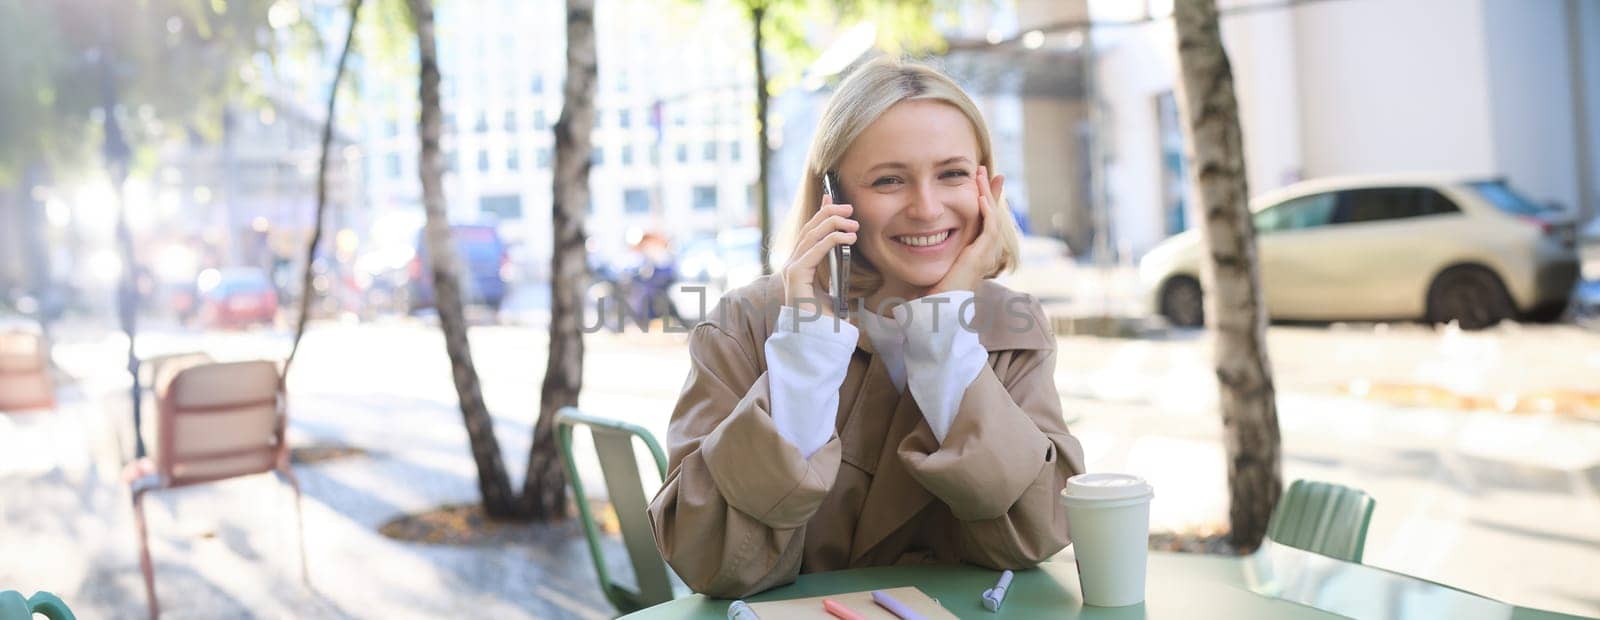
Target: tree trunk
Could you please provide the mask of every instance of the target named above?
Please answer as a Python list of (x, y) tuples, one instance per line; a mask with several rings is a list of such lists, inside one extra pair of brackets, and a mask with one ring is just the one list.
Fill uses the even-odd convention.
[(772, 238), (769, 189), (770, 169), (769, 143), (767, 134), (768, 118), (768, 80), (763, 53), (763, 26), (766, 8), (763, 0), (751, 0), (749, 5), (753, 36), (753, 51), (755, 70), (757, 132), (756, 153), (758, 161), (757, 204), (760, 235), (759, 254), (762, 274), (770, 274), (770, 255)]
[[(116, 113), (120, 102), (114, 70), (109, 59), (100, 58), (100, 66), (105, 115), (103, 132), (102, 155), (113, 190), (117, 211), (115, 236), (122, 265), (122, 276), (117, 287), (117, 310), (119, 323), (127, 338), (126, 366), (131, 378), (130, 394), (132, 410), (135, 458), (143, 458), (147, 453), (142, 437), (142, 389), (139, 370), (140, 360), (137, 356), (137, 317), (139, 301), (138, 276), (138, 264), (128, 223), (125, 184), (132, 155)], [(102, 18), (102, 29), (110, 29), (109, 18)]]
[(583, 220), (589, 198), (590, 155), (597, 73), (594, 10), (594, 0), (567, 0), (567, 62), (563, 109), (555, 128), (555, 167), (552, 210), (553, 236), (551, 310), (548, 362), (541, 388), (540, 412), (535, 428), (523, 493), (523, 505), (531, 518), (557, 519), (566, 517), (566, 478), (555, 438), (554, 417), (561, 407), (576, 406), (582, 382), (584, 348), (582, 336), (583, 288), (588, 275)]
[(1208, 250), (1203, 269), (1206, 318), (1212, 333), (1215, 370), (1218, 379), (1229, 475), (1231, 542), (1244, 552), (1259, 547), (1281, 492), (1280, 438), (1275, 403), (1275, 394), (1265, 341), (1266, 322), (1253, 224), (1249, 213), (1245, 163), (1231, 68), (1221, 41), (1215, 0), (1177, 0), (1174, 9), (1181, 80), (1178, 100), (1184, 119), (1191, 180), (1198, 191), (1203, 220), (1200, 230)]
[(352, 0), (349, 9), (349, 22), (342, 50), (338, 59), (331, 85), (326, 110), (327, 115), (321, 138), (321, 148), (316, 186), (316, 209), (312, 235), (307, 248), (302, 284), (299, 314), (290, 352), (285, 362), (280, 383), (280, 391), (286, 388), (288, 372), (295, 358), (308, 323), (314, 290), (314, 263), (318, 247), (323, 236), (326, 214), (327, 177), (332, 139), (334, 134), (336, 107), (340, 85), (351, 49), (358, 16), (363, 0)]
[(434, 285), (434, 300), (452, 369), (452, 374), (478, 475), (480, 492), (486, 514), (496, 517), (515, 517), (517, 507), (489, 414), (482, 396), (479, 379), (472, 361), (465, 322), (458, 271), (459, 259), (453, 242), (442, 185), (444, 161), (440, 147), (441, 109), (439, 94), (440, 77), (434, 33), (434, 14), (431, 0), (408, 0), (418, 36), (420, 75), (420, 111), (419, 130), (421, 141), (419, 165), (426, 219), (425, 235)]

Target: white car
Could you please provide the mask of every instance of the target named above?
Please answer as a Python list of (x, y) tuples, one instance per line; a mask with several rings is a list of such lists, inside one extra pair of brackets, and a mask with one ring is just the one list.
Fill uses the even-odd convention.
[[(1267, 313), (1274, 319), (1311, 320), (1397, 320), (1458, 321), (1461, 328), (1479, 329), (1519, 315), (1542, 320), (1556, 317), (1565, 308), (1578, 276), (1574, 217), (1558, 208), (1534, 204), (1511, 190), (1503, 179), (1470, 176), (1417, 174), (1323, 179), (1298, 183), (1251, 201)], [(1161, 242), (1140, 260), (1140, 283), (1153, 310), (1177, 326), (1203, 325), (1201, 272), (1203, 241), (1193, 229)]]

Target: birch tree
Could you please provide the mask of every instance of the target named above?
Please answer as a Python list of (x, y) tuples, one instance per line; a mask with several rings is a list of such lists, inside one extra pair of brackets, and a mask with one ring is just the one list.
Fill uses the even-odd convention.
[(1230, 538), (1235, 548), (1246, 552), (1259, 546), (1282, 490), (1280, 443), (1274, 388), (1265, 339), (1266, 320), (1255, 234), (1248, 206), (1248, 189), (1238, 110), (1229, 60), (1222, 44), (1215, 0), (1177, 0), (1174, 7), (1180, 74), (1178, 100), (1184, 128), (1191, 183), (1197, 190), (1202, 216), (1200, 231), (1206, 250), (1202, 271), (1206, 322), (1213, 339), (1213, 359), (1218, 382), (1228, 468)]

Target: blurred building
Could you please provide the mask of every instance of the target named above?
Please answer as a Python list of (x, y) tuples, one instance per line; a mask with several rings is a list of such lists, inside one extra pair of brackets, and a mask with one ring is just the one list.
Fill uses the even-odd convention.
[[(734, 3), (681, 4), (619, 0), (597, 6), (599, 75), (588, 231), (595, 251), (613, 255), (644, 231), (666, 234), (678, 245), (722, 231), (756, 225), (754, 76), (747, 18)], [(444, 3), (438, 13), (447, 198), (454, 222), (496, 221), (509, 240), (522, 243), (523, 267), (536, 279), (545, 277), (550, 249), (552, 126), (561, 111), (565, 23), (561, 1)], [(1087, 18), (1085, 0), (1022, 0), (1015, 2), (959, 4), (956, 16), (935, 24), (951, 44), (947, 54), (927, 60), (949, 73), (973, 94), (988, 119), (1001, 169), (1008, 175), (1007, 197), (1032, 233), (1066, 238), (1081, 252), (1094, 236), (1089, 169), (1090, 113), (1084, 102), (1085, 32), (1026, 35), (1036, 28)], [(832, 83), (853, 64), (873, 55), (871, 27), (820, 24), (806, 35), (823, 51), (815, 65), (795, 71), (802, 79), (771, 100), (769, 135), (773, 165), (770, 192), (775, 226), (780, 225), (793, 200), (808, 143)], [(379, 74), (380, 66), (362, 68), (364, 174), (376, 212), (420, 213), (414, 77)], [(769, 72), (780, 77), (784, 69), (769, 62)]]
[[(269, 270), (283, 290), (297, 290), (290, 282), (304, 263), (305, 248), (314, 229), (318, 170), (328, 94), (343, 38), (324, 35), (313, 48), (292, 40), (291, 26), (304, 19), (322, 33), (343, 32), (348, 16), (346, 5), (338, 0), (310, 0), (299, 4), (275, 34), (285, 52), (272, 59), (260, 57), (241, 69), (241, 77), (258, 97), (228, 103), (210, 136), (188, 129), (186, 139), (168, 144), (159, 152), (159, 163), (148, 185), (129, 185), (149, 206), (150, 217), (132, 222), (141, 258), (157, 266), (158, 277), (193, 282), (195, 269), (223, 266), (250, 266)], [(367, 208), (361, 165), (362, 153), (347, 129), (359, 126), (349, 100), (342, 102), (331, 145), (327, 179), (327, 217), (325, 242), (330, 253), (338, 230), (365, 228)], [(194, 258), (160, 260), (190, 252)]]
[[(294, 99), (273, 98), (261, 106), (230, 106), (223, 122), (223, 136), (216, 142), (197, 140), (164, 151), (158, 190), (171, 211), (182, 215), (172, 218), (164, 228), (151, 234), (198, 239), (212, 255), (201, 262), (222, 265), (247, 265), (271, 269), (280, 260), (301, 260), (315, 220), (317, 169), (323, 125), (322, 112)], [(358, 153), (349, 137), (337, 132), (331, 146), (328, 180), (329, 230), (338, 230), (362, 219), (359, 169), (355, 164)]]
[[(754, 143), (754, 79), (747, 22), (739, 10), (635, 1), (599, 2), (596, 15), (599, 68), (587, 230), (599, 252), (621, 253), (631, 233), (660, 232), (680, 243), (727, 227), (755, 225), (752, 190), (757, 174)], [(523, 265), (533, 278), (546, 278), (551, 245), (550, 218), (554, 140), (551, 129), (561, 114), (565, 65), (565, 8), (559, 0), (440, 3), (437, 15), (446, 162), (445, 192), (453, 222), (497, 222), (508, 241), (522, 244)], [(377, 212), (420, 212), (415, 78), (378, 74), (382, 67), (364, 67), (362, 140), (370, 194)]]
[[(1502, 175), (1536, 201), (1558, 203), (1592, 217), (1600, 186), (1600, 3), (1568, 0), (1329, 0), (1314, 2), (1222, 1), (1222, 35), (1230, 56), (1241, 114), (1251, 194), (1258, 194), (1298, 180), (1348, 174), (1415, 171), (1446, 171)], [(1191, 226), (1195, 218), (1184, 180), (1182, 133), (1173, 96), (1177, 68), (1170, 0), (1090, 0), (1098, 96), (1105, 109), (1105, 193), (1118, 246), (1135, 257), (1164, 238)]]

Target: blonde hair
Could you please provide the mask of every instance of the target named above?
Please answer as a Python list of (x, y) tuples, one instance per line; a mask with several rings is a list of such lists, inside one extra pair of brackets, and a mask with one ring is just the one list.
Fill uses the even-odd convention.
[[(856, 69), (837, 88), (821, 116), (807, 155), (806, 166), (789, 218), (779, 237), (781, 243), (793, 252), (803, 227), (820, 208), (823, 191), (821, 176), (827, 171), (836, 169), (849, 147), (863, 131), (894, 105), (904, 101), (923, 100), (944, 102), (960, 110), (971, 123), (979, 145), (979, 162), (993, 174), (995, 167), (990, 134), (982, 115), (970, 97), (949, 77), (926, 65), (886, 57), (874, 60)], [(1019, 257), (1019, 230), (1002, 196), (996, 196), (992, 216), (999, 218), (1001, 258), (992, 273), (984, 274), (986, 279), (1013, 269)], [(883, 275), (858, 251), (852, 263), (849, 297), (865, 297), (877, 291), (883, 284)], [(829, 285), (826, 269), (818, 271), (818, 283), (825, 288)]]

